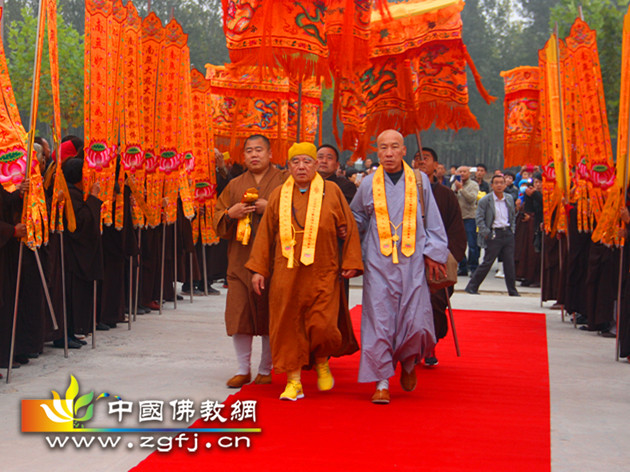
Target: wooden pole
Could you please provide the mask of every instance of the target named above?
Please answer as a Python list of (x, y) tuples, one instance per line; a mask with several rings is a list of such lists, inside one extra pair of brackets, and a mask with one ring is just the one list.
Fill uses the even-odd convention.
[(296, 142), (301, 142), (301, 120), (302, 98), (302, 82), (300, 81), (298, 85), (298, 92), (297, 115), (297, 123), (296, 138)]
[(203, 269), (204, 291), (204, 295), (208, 296), (208, 282), (207, 271), (206, 252), (206, 248), (202, 241), (202, 247)]
[(194, 289), (193, 274), (193, 255), (192, 251), (189, 255), (190, 268), (189, 273), (190, 271), (190, 302), (192, 305), (193, 301), (193, 293)]
[(177, 309), (177, 266), (178, 262), (177, 253), (177, 225), (176, 220), (173, 225), (174, 241), (173, 251), (174, 257), (173, 278), (173, 290), (174, 296), (173, 294), (174, 309)]
[(128, 330), (131, 330), (132, 317), (133, 309), (133, 278), (134, 280), (133, 273), (133, 255), (129, 257), (129, 288), (128, 313)]
[[(624, 247), (623, 244), (620, 248), (619, 261), (618, 285), (616, 311), (616, 361), (619, 361), (620, 353), (620, 340), (619, 335), (621, 312), (621, 299), (623, 279), (623, 263)], [(626, 163), (624, 167), (622, 203), (625, 207), (626, 205), (628, 188), (628, 167), (630, 164), (630, 135), (626, 134), (627, 143), (625, 160), (626, 158)], [(627, 133), (630, 133), (630, 119), (628, 119), (628, 128)], [(626, 241), (629, 239), (626, 235)]]
[(140, 272), (141, 258), (141, 254), (142, 228), (138, 228), (138, 251), (139, 251), (136, 270), (136, 290), (135, 294), (134, 313), (134, 322), (136, 321), (136, 317), (138, 312), (138, 308), (139, 292), (140, 291), (139, 284)]
[(62, 292), (63, 320), (64, 349), (64, 357), (68, 359), (68, 340), (67, 317), (67, 307), (66, 294), (65, 265), (64, 244), (63, 231), (59, 231), (60, 239), (60, 244), (61, 266)]
[(162, 238), (161, 267), (160, 290), (160, 299), (159, 314), (162, 315), (162, 308), (164, 297), (164, 285), (165, 263), (165, 251), (166, 241), (165, 243), (166, 235), (166, 223), (162, 223)]
[(541, 240), (541, 258), (540, 281), (541, 292), (540, 297), (540, 306), (542, 309), (543, 305), (543, 301), (544, 279), (544, 260), (545, 262), (544, 254), (545, 242), (544, 244), (546, 234), (543, 227), (542, 231)]
[(96, 343), (95, 338), (97, 323), (97, 282), (98, 281), (94, 280), (93, 285), (93, 321), (92, 344), (92, 349), (96, 349)]
[(461, 355), (455, 326), (454, 322), (454, 318), (449, 293), (447, 288), (444, 288), (447, 301), (447, 305), (449, 316), (454, 341), (456, 349), (457, 356), (460, 357)]

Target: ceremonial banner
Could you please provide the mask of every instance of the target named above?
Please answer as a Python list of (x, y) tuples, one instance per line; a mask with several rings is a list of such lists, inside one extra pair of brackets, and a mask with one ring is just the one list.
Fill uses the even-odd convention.
[(350, 76), (354, 70), (363, 69), (369, 58), (370, 25), (372, 10), (372, 0), (327, 0), (327, 8), (325, 14), (325, 34), (327, 45), (329, 49), (329, 64), (335, 80)]
[[(48, 217), (44, 195), (43, 184), (37, 160), (33, 150), (30, 169), (26, 169), (28, 165), (27, 150), (27, 135), (21, 121), (10, 80), (2, 38), (0, 38), (0, 85), (2, 96), (2, 102), (0, 106), (0, 182), (6, 190), (11, 192), (17, 189), (27, 175), (30, 179), (30, 183), (27, 197), (23, 204), (23, 216), (22, 221), (27, 227), (27, 235), (25, 242), (29, 248), (33, 249), (47, 243), (48, 239)], [(40, 13), (41, 37), (39, 43), (41, 56), (44, 31), (43, 25), (46, 15), (44, 11)], [(0, 19), (4, 10), (0, 8)], [(40, 89), (37, 82), (35, 88)]]
[(540, 89), (539, 68), (526, 66), (502, 72), (501, 75), (504, 79), (505, 85), (504, 114), (504, 168), (527, 164), (536, 165), (541, 165), (541, 130), (539, 124), (540, 102), (539, 104)]
[(384, 20), (380, 14), (373, 10), (370, 38), (370, 63), (362, 69), (336, 82), (335, 112), (344, 125), (344, 138), (339, 147), (355, 151), (354, 156), (363, 156), (370, 150), (370, 138), (386, 128), (396, 128), (406, 135), (433, 126), (458, 130), (464, 127), (477, 129), (479, 125), (468, 107), (468, 91), (466, 73), (466, 65), (470, 66), (479, 91), (489, 104), (494, 100), (481, 85), (481, 80), (462, 40), (462, 25), (460, 12), (465, 4), (461, 1), (408, 0), (401, 2), (388, 2), (392, 20)]
[(190, 87), (190, 81), (184, 83), (186, 79), (185, 71), (189, 64), (189, 57), (186, 45), (187, 38), (178, 22), (173, 18), (166, 27), (165, 38), (161, 55), (160, 73), (158, 80), (157, 117), (159, 156), (159, 168), (164, 174), (164, 189), (162, 195), (168, 203), (166, 207), (166, 221), (169, 225), (177, 220), (177, 197), (181, 194), (186, 216), (191, 218), (190, 194), (186, 193), (188, 189), (187, 179), (183, 167), (184, 153), (181, 147), (183, 136), (183, 123), (182, 113), (185, 87)]
[(191, 72), (192, 92), (192, 103), (193, 151), (195, 158), (195, 164), (193, 172), (195, 217), (192, 221), (194, 243), (196, 244), (200, 236), (202, 244), (209, 245), (218, 243), (219, 239), (213, 229), (212, 222), (217, 195), (214, 144), (211, 125), (212, 121), (211, 108), (210, 81), (206, 79), (202, 73), (195, 69)]
[(101, 185), (98, 196), (103, 202), (101, 216), (102, 221), (108, 225), (112, 225), (112, 212), (114, 201), (114, 193), (116, 165), (116, 158), (118, 150), (118, 130), (119, 120), (115, 115), (119, 108), (117, 103), (120, 84), (119, 64), (120, 54), (120, 40), (122, 25), (127, 13), (120, 0), (112, 1), (86, 0), (85, 81), (85, 140), (86, 146), (83, 173), (83, 184), (86, 195), (96, 181)]
[(213, 130), (216, 143), (222, 149), (227, 147), (233, 159), (237, 162), (242, 162), (242, 146), (246, 138), (253, 134), (262, 134), (270, 139), (272, 151), (272, 163), (284, 165), (287, 153), (288, 125), (288, 106), (289, 80), (278, 71), (261, 76), (256, 69), (247, 67), (234, 69), (222, 66), (208, 65), (206, 76), (211, 82)]
[[(61, 161), (61, 154), (60, 150), (61, 138), (61, 121), (59, 79), (58, 47), (57, 28), (57, 15), (56, 0), (47, 0), (46, 5), (46, 10), (50, 66), (51, 84), (53, 107), (53, 143), (54, 147), (57, 151), (58, 160)], [(55, 179), (51, 198), (50, 217), (50, 231), (64, 231), (63, 217), (64, 213), (68, 222), (68, 230), (72, 232), (76, 230), (76, 223), (74, 211), (65, 179), (59, 163), (59, 171), (55, 172)], [(65, 198), (59, 199), (59, 192), (63, 192)], [(57, 162), (53, 165), (57, 166)]]
[[(147, 217), (147, 223), (152, 227), (158, 226), (161, 221), (163, 185), (163, 174), (159, 169), (156, 111), (157, 88), (161, 51), (165, 36), (165, 30), (160, 20), (152, 11), (142, 22), (142, 77), (141, 102), (143, 146), (145, 157), (146, 187), (145, 196), (149, 213)], [(134, 220), (140, 221), (140, 218), (134, 210)], [(140, 181), (140, 189), (145, 190)]]
[(325, 2), (312, 0), (295, 1), (291, 0), (264, 1), (260, 0), (222, 0), (224, 29), (232, 63), (237, 66), (257, 66), (262, 70), (279, 66), (294, 80), (301, 81), (311, 76), (328, 80), (330, 76), (328, 65), (328, 49), (325, 37), (324, 22)]
[(592, 236), (592, 241), (601, 242), (607, 245), (624, 246), (625, 238), (620, 237), (620, 230), (626, 228), (620, 217), (620, 210), (627, 205), (627, 194), (626, 196), (630, 176), (628, 147), (630, 143), (628, 134), (630, 114), (630, 7), (624, 18), (621, 66), (621, 86), (619, 104), (619, 111), (617, 149), (616, 174), (615, 182), (609, 191), (605, 207)]
[(542, 134), (543, 187), (544, 221), (545, 230), (553, 238), (557, 231), (565, 232), (567, 228), (567, 222), (562, 200), (568, 194), (569, 176), (565, 153), (567, 146), (562, 132), (564, 110), (560, 98), (559, 78), (558, 74), (559, 62), (557, 52), (557, 37), (553, 34), (543, 49), (539, 51), (540, 87), (540, 102), (541, 108), (540, 119)]
[(317, 84), (315, 79), (312, 78), (302, 82), (301, 110), (298, 110), (298, 85), (294, 82), (290, 82), (288, 97), (288, 143), (298, 142), (297, 125), (298, 111), (300, 114), (300, 142), (309, 142), (314, 143), (318, 128), (320, 113), (322, 107), (321, 94), (321, 87)]
[(591, 232), (602, 210), (606, 191), (614, 183), (615, 173), (606, 109), (596, 37), (596, 33), (579, 17), (574, 23), (566, 40), (566, 55), (563, 59), (563, 65), (567, 79), (564, 89), (571, 92), (572, 101), (566, 105), (573, 107), (572, 119), (568, 125), (573, 138), (571, 147), (574, 156), (571, 160), (576, 167), (576, 189), (579, 212), (578, 230)]

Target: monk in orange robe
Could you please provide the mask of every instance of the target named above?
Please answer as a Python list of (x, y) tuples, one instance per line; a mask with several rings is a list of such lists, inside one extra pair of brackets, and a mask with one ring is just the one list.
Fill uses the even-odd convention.
[(291, 175), (283, 185), (272, 192), (268, 205), (258, 230), (247, 268), (254, 272), (252, 284), (256, 293), (269, 292), (270, 325), (270, 340), (273, 364), (276, 372), (287, 372), (287, 385), (279, 399), (294, 401), (304, 396), (301, 381), (301, 368), (314, 362), (317, 373), (319, 390), (330, 390), (335, 384), (328, 363), (328, 357), (349, 354), (357, 350), (357, 343), (353, 336), (345, 298), (342, 294), (342, 277), (349, 278), (362, 274), (363, 268), (358, 230), (350, 209), (342, 192), (336, 184), (323, 180), (317, 172), (317, 150), (310, 142), (292, 145), (289, 152), (289, 168)]

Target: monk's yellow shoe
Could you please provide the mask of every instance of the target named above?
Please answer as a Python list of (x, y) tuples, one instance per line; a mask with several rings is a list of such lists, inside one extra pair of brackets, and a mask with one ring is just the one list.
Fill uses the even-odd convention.
[(300, 381), (293, 380), (289, 380), (284, 391), (279, 398), (281, 400), (295, 401), (298, 399), (304, 398), (304, 395), (302, 385)]
[(271, 374), (257, 374), (256, 378), (255, 378), (253, 383), (256, 384), (271, 384), (272, 382), (272, 378)]
[(321, 363), (316, 363), (315, 368), (318, 377), (317, 384), (319, 391), (326, 391), (332, 389), (334, 385), (334, 379), (331, 373), (329, 366), (328, 361)]
[(236, 375), (229, 379), (226, 385), (230, 388), (240, 388), (245, 385), (251, 382), (251, 374), (246, 374), (248, 375)]

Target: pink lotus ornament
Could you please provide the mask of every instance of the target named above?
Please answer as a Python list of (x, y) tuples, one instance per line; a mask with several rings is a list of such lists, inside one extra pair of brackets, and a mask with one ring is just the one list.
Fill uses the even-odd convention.
[(613, 185), (615, 180), (615, 169), (605, 164), (597, 164), (592, 167), (590, 172), (591, 176), (591, 180), (595, 187), (599, 187), (603, 190), (607, 189)]
[[(26, 159), (26, 150), (21, 146), (17, 146), (6, 151), (0, 155), (0, 183), (5, 184), (12, 183), (18, 186), (24, 178), (26, 171), (27, 160)], [(35, 158), (32, 162), (36, 162)]]
[(206, 181), (201, 181), (196, 183), (195, 187), (194, 196), (195, 200), (199, 203), (203, 203), (211, 199), (216, 197), (216, 185)]
[(188, 173), (192, 173), (194, 169), (195, 163), (195, 159), (193, 154), (190, 151), (186, 151), (184, 155), (184, 161), (186, 170)]
[(142, 169), (144, 162), (144, 154), (139, 146), (135, 145), (129, 145), (121, 155), (121, 160), (125, 171), (136, 172), (134, 171)]
[(159, 158), (155, 156), (153, 152), (151, 151), (145, 151), (144, 155), (145, 159), (145, 170), (150, 174), (154, 173), (157, 169), (159, 165)]
[(104, 142), (92, 142), (87, 150), (86, 159), (89, 167), (97, 171), (101, 171), (109, 166), (113, 156), (116, 156), (115, 148), (110, 150)]
[(173, 150), (167, 150), (161, 152), (159, 160), (159, 166), (160, 170), (166, 173), (167, 175), (178, 170), (183, 160), (183, 156), (175, 151)]
[(553, 160), (550, 160), (547, 164), (542, 167), (543, 173), (543, 175), (547, 181), (551, 182), (555, 182), (556, 180), (556, 176), (555, 165)]

